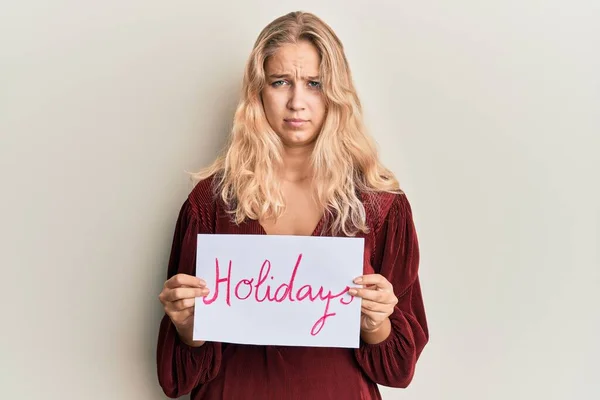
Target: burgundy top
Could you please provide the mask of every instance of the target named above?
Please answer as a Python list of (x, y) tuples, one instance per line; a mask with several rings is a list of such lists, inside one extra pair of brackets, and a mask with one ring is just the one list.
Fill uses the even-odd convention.
[[(419, 249), (410, 206), (405, 195), (378, 193), (361, 195), (371, 232), (360, 236), (365, 238), (364, 274), (380, 273), (391, 282), (399, 301), (391, 317), (392, 332), (383, 342), (373, 345), (361, 341), (359, 349), (335, 348), (245, 345), (213, 342), (207, 342), (201, 347), (190, 347), (181, 341), (169, 317), (165, 315), (161, 321), (157, 349), (157, 365), (159, 382), (167, 396), (175, 398), (191, 392), (191, 400), (308, 400), (371, 400), (382, 399), (376, 384), (394, 387), (407, 387), (413, 376), (417, 360), (428, 340), (429, 335), (418, 275)], [(197, 184), (184, 203), (177, 221), (167, 274), (169, 278), (178, 273), (194, 275), (197, 233), (236, 234), (267, 234), (257, 221), (249, 220), (240, 225), (232, 223), (224, 208), (224, 204), (213, 196), (212, 182), (210, 178)], [(313, 234), (325, 236), (323, 219)]]

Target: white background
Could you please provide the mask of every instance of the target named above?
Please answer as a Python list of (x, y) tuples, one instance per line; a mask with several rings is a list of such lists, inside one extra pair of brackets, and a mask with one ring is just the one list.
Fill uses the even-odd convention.
[(506, 399), (583, 400), (600, 398), (600, 303), (599, 210), (600, 4), (597, 0), (413, 1), (278, 1), (224, 2), (134, 0), (82, 1), (3, 1), (0, 10), (0, 247), (3, 309), (0, 348), (0, 397), (4, 399), (163, 399), (156, 377), (155, 348), (161, 309), (157, 297), (163, 283), (176, 214), (190, 189), (184, 170), (194, 170), (212, 160), (228, 132), (242, 77), (243, 64), (259, 31), (273, 18), (299, 8), (314, 12), (328, 22), (343, 40), (365, 110), (368, 126), (380, 145), (382, 158), (397, 174), (412, 203), (422, 248), (422, 281), (432, 339), (421, 356), (414, 381), (407, 390), (383, 389), (385, 400), (502, 400)]

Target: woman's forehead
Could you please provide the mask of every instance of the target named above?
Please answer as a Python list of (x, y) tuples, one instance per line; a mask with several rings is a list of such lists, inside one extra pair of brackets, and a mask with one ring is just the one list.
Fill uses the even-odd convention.
[(319, 76), (320, 58), (316, 49), (311, 43), (301, 42), (298, 44), (286, 44), (279, 48), (274, 55), (267, 60), (265, 67), (267, 75), (287, 75), (298, 79)]

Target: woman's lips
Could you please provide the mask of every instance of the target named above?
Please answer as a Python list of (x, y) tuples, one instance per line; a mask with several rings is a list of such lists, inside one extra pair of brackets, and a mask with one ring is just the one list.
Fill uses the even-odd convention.
[(295, 128), (300, 127), (301, 127), (309, 121), (306, 120), (294, 118), (290, 119), (284, 119), (285, 124)]

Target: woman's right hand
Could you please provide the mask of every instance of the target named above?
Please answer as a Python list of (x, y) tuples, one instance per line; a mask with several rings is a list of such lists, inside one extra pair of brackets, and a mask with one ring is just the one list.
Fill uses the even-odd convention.
[(194, 276), (183, 274), (177, 274), (166, 281), (160, 294), (159, 299), (163, 305), (165, 312), (169, 317), (175, 326), (182, 340), (189, 345), (194, 346), (200, 346), (205, 342), (194, 342), (192, 338), (193, 334), (193, 329), (195, 302), (196, 297), (205, 297), (209, 292), (205, 281)]

